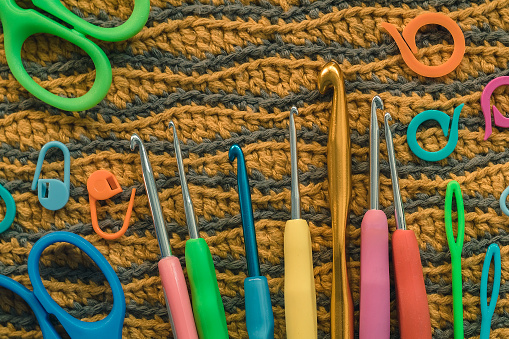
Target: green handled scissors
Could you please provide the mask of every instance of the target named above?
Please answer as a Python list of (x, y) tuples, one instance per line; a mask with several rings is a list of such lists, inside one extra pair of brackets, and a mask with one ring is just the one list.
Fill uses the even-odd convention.
[[(451, 255), (452, 275), (453, 312), (454, 326), (454, 339), (464, 339), (463, 316), (462, 285), (462, 279), (461, 256), (464, 242), (465, 224), (465, 217), (463, 200), (460, 186), (458, 182), (454, 180), (448, 183), (446, 191), (444, 213), (445, 211), (445, 226), (448, 243)], [(457, 237), (455, 241), (452, 225), (452, 200), (455, 195), (458, 218)]]
[[(112, 28), (99, 27), (87, 22), (67, 9), (59, 0), (32, 0), (33, 5), (49, 13), (73, 27), (73, 29), (68, 28), (33, 9), (24, 9), (17, 5), (15, 0), (0, 0), (0, 20), (2, 24), (4, 35), (4, 43), (7, 62), (13, 75), (25, 89), (41, 100), (60, 109), (70, 111), (79, 111), (88, 109), (93, 107), (105, 97), (112, 83), (112, 71), (110, 62), (102, 49), (86, 37), (86, 35), (105, 41), (120, 41), (130, 38), (139, 32), (146, 23), (150, 10), (150, 0), (135, 0), (133, 12), (130, 18), (122, 25)], [(45, 33), (55, 35), (72, 43), (84, 50), (91, 57), (96, 69), (96, 78), (92, 87), (86, 94), (77, 98), (71, 98), (61, 97), (50, 92), (42, 87), (33, 80), (24, 68), (21, 57), (21, 51), (23, 44), (28, 37), (40, 33)]]

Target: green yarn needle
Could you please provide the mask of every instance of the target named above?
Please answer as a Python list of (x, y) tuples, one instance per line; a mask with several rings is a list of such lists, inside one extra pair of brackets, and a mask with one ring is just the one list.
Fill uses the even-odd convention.
[[(445, 203), (445, 226), (448, 243), (451, 255), (452, 275), (453, 312), (454, 326), (454, 339), (464, 339), (463, 316), (462, 285), (461, 255), (464, 241), (465, 224), (464, 207), (462, 195), (460, 186), (458, 182), (453, 180), (447, 184)], [(452, 199), (453, 195), (455, 196), (458, 215), (457, 237), (455, 241), (452, 225)]]

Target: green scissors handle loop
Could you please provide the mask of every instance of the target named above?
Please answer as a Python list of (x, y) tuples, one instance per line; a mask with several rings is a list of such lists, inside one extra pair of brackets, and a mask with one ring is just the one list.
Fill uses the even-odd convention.
[[(48, 18), (34, 10), (22, 9), (10, 0), (6, 1), (0, 1), (0, 17), (4, 31), (4, 43), (7, 62), (13, 75), (24, 88), (41, 100), (62, 110), (75, 111), (85, 110), (94, 106), (102, 100), (109, 90), (112, 80), (112, 72), (110, 63), (104, 52), (94, 43), (78, 32), (70, 29)], [(67, 98), (58, 96), (43, 88), (31, 78), (24, 67), (21, 57), (21, 51), (23, 44), (28, 37), (38, 33), (48, 33), (69, 41), (82, 49), (90, 56), (95, 66), (97, 75), (93, 85), (89, 92), (77, 98)]]
[[(445, 226), (448, 243), (451, 254), (452, 276), (453, 309), (454, 325), (454, 339), (464, 339), (463, 318), (462, 283), (461, 255), (464, 241), (465, 224), (464, 207), (462, 195), (460, 186), (458, 182), (453, 180), (447, 184), (445, 203)], [(455, 241), (452, 225), (452, 202), (453, 195), (455, 196), (458, 215), (457, 237)]]
[[(107, 94), (112, 82), (112, 71), (110, 62), (102, 49), (85, 36), (89, 35), (107, 41), (119, 41), (130, 37), (139, 32), (147, 20), (150, 9), (149, 0), (136, 0), (132, 16), (123, 25), (113, 28), (107, 28), (97, 27), (76, 16), (57, 0), (32, 0), (35, 5), (74, 27), (74, 29), (68, 28), (52, 20), (40, 13), (32, 9), (24, 9), (18, 6), (14, 0), (0, 0), (0, 18), (4, 32), (4, 43), (7, 62), (13, 75), (25, 89), (41, 100), (60, 109), (70, 111), (82, 111), (93, 107), (101, 101)], [(27, 38), (37, 33), (45, 33), (57, 36), (74, 44), (82, 49), (91, 57), (96, 69), (96, 78), (93, 85), (89, 91), (83, 95), (75, 98), (61, 97), (45, 89), (32, 79), (25, 69), (21, 59), (21, 49)]]
[(84, 20), (67, 9), (61, 2), (61, 0), (32, 0), (33, 4), (69, 24), (73, 26), (75, 30), (103, 41), (122, 41), (130, 38), (137, 34), (143, 27), (147, 21), (150, 10), (150, 0), (138, 0), (134, 1), (134, 6), (132, 14), (126, 22), (119, 26), (108, 28), (96, 26)]

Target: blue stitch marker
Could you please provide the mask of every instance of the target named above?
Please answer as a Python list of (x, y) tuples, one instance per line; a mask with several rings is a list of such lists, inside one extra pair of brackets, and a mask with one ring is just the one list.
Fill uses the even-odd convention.
[[(38, 189), (38, 198), (42, 206), (49, 210), (55, 211), (60, 209), (65, 206), (69, 199), (70, 191), (70, 154), (68, 148), (62, 143), (58, 141), (51, 141), (43, 146), (40, 152), (32, 185), (32, 190)], [(58, 148), (64, 153), (64, 180), (63, 182), (57, 179), (39, 179), (45, 155), (49, 149), (54, 147)]]

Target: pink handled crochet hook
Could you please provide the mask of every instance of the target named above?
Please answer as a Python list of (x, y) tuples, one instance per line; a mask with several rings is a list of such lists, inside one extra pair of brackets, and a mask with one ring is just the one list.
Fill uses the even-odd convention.
[(388, 234), (388, 224), (386, 214), (379, 209), (379, 130), (377, 116), (377, 109), (384, 109), (383, 102), (379, 96), (375, 96), (372, 101), (371, 108), (370, 149), (370, 209), (366, 212), (361, 225), (361, 268), (359, 339), (389, 339), (390, 335), (390, 288)]
[(131, 150), (134, 150), (136, 145), (139, 147), (143, 177), (151, 211), (157, 238), (162, 257), (158, 263), (159, 272), (162, 284), (169, 316), (175, 338), (182, 339), (198, 339), (198, 334), (192, 311), (190, 298), (182, 268), (179, 259), (172, 254), (162, 211), (153, 174), (152, 168), (142, 141), (137, 134), (133, 134), (130, 141)]

